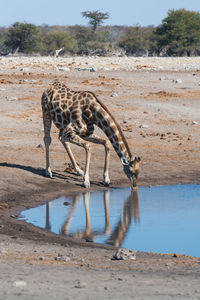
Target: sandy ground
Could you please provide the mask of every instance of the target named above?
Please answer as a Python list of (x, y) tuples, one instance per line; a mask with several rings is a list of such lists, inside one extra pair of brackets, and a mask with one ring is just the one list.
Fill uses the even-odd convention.
[[(199, 277), (200, 273), (200, 259), (184, 256), (147, 253), (137, 253), (136, 261), (112, 261), (116, 248), (96, 245), (82, 241), (58, 236), (25, 223), (16, 219), (21, 210), (38, 205), (61, 195), (67, 195), (83, 191), (82, 179), (71, 172), (64, 172), (70, 161), (57, 137), (58, 133), (54, 126), (52, 131), (51, 162), (54, 178), (50, 180), (44, 176), (45, 158), (44, 153), (42, 117), (40, 103), (41, 94), (56, 78), (63, 81), (73, 89), (93, 91), (108, 107), (118, 121), (127, 139), (133, 154), (142, 157), (139, 185), (200, 183), (199, 135), (200, 123), (200, 58), (66, 58), (51, 58), (1, 57), (0, 63), (0, 189), (0, 299), (52, 299), (177, 299), (200, 299)], [(94, 146), (90, 171), (91, 183), (91, 190), (103, 189), (102, 178), (104, 154), (100, 146)], [(128, 181), (123, 172), (117, 155), (112, 151), (110, 172), (111, 186), (128, 186)], [(74, 146), (73, 151), (80, 165), (84, 166), (84, 152)], [(98, 134), (103, 135), (98, 129)]]

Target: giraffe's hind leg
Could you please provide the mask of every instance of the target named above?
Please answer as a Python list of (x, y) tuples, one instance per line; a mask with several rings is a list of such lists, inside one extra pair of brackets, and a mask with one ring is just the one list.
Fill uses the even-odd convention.
[(43, 110), (43, 115), (44, 133), (44, 141), (46, 153), (46, 176), (50, 177), (51, 179), (52, 175), (52, 174), (50, 166), (49, 151), (49, 147), (51, 143), (51, 138), (50, 134), (52, 121), (51, 118), (50, 113), (47, 111)]

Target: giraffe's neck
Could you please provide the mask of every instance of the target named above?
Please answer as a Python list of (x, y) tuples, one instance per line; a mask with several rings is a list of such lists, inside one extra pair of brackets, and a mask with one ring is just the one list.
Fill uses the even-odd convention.
[(97, 99), (98, 103), (97, 107), (95, 111), (94, 117), (96, 125), (102, 129), (107, 136), (120, 159), (125, 159), (129, 161), (132, 159), (132, 155), (129, 148), (128, 144), (122, 132), (120, 127), (114, 118), (105, 106)]
[(108, 127), (111, 134), (107, 135), (113, 147), (120, 159), (125, 159), (129, 161), (131, 159), (131, 155), (129, 152), (128, 146), (124, 136), (122, 136), (121, 131), (122, 130), (119, 130), (116, 123), (111, 120), (110, 126)]

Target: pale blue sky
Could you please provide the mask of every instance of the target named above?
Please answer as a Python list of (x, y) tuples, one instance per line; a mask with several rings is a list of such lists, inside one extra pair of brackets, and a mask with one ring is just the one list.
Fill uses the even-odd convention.
[(104, 25), (127, 25), (129, 26), (139, 24), (142, 26), (154, 25), (156, 26), (160, 24), (163, 18), (165, 18), (169, 9), (175, 9), (184, 8), (188, 10), (200, 11), (200, 0), (97, 0), (99, 1), (91, 0), (0, 0), (1, 13), (0, 16), (0, 26), (9, 26), (15, 22), (23, 22), (32, 23), (36, 25), (46, 24), (51, 25), (73, 25), (77, 24), (82, 25), (87, 25), (87, 19), (82, 18), (81, 12), (87, 10), (99, 10), (103, 12), (108, 12), (110, 15), (110, 19), (105, 21)]

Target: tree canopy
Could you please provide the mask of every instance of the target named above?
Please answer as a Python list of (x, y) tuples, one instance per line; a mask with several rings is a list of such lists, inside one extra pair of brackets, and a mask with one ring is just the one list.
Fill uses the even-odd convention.
[(134, 26), (132, 27), (128, 27), (125, 32), (122, 38), (119, 40), (118, 45), (125, 50), (126, 50), (126, 53), (131, 55), (139, 53), (144, 54), (152, 50), (153, 42), (154, 31), (154, 27), (151, 27), (143, 28), (139, 26)]
[(76, 42), (72, 35), (68, 32), (63, 31), (61, 30), (57, 30), (55, 31), (51, 31), (44, 34), (42, 40), (42, 44), (43, 46), (41, 47), (44, 52), (49, 53), (54, 51), (57, 49), (63, 48), (65, 51), (66, 52), (72, 52), (76, 47)]
[(32, 24), (15, 22), (10, 28), (9, 28), (5, 42), (5, 46), (8, 48), (13, 52), (17, 50), (20, 52), (32, 53), (33, 52), (37, 49), (37, 44), (39, 31), (38, 27)]
[(158, 39), (158, 46), (161, 48), (165, 48), (168, 55), (190, 55), (192, 51), (200, 46), (200, 12), (188, 11), (184, 9), (180, 9), (178, 10), (169, 10), (168, 15), (164, 20), (163, 18), (162, 24), (158, 27), (156, 32)]
[(101, 25), (106, 19), (109, 19), (109, 15), (108, 13), (104, 13), (97, 10), (98, 11), (86, 11), (82, 12), (82, 16), (89, 19), (89, 23), (92, 27), (92, 31), (95, 32), (97, 28), (97, 26)]

